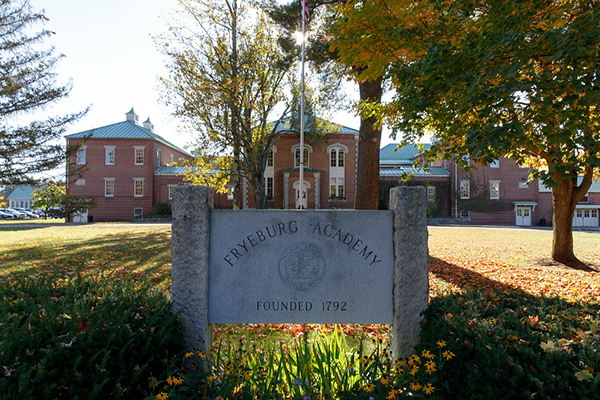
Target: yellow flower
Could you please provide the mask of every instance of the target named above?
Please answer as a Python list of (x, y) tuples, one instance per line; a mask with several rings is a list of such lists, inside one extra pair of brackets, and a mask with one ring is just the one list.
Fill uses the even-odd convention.
[(397, 359), (394, 363), (394, 367), (397, 367), (402, 365), (406, 365), (406, 361), (404, 360)]
[(413, 366), (409, 372), (410, 375), (415, 376), (419, 369), (419, 367), (415, 365), (416, 366)]
[(420, 357), (415, 354), (413, 354), (409, 359), (409, 364), (411, 365), (415, 363), (421, 363)]
[(169, 386), (172, 386), (174, 383), (174, 381), (173, 377), (169, 376), (166, 380)]
[(371, 383), (369, 384), (367, 384), (362, 387), (363, 390), (369, 393), (373, 392), (375, 388), (375, 385)]
[(410, 385), (411, 389), (414, 390), (420, 390), (422, 387), (423, 386), (419, 383), (417, 383), (411, 382)]
[(168, 394), (166, 392), (163, 392), (159, 393), (159, 394), (155, 396), (156, 400), (166, 400), (168, 398)]
[[(203, 359), (206, 358), (206, 354), (202, 352), (197, 352), (198, 356)], [(212, 353), (212, 350), (211, 351)]]
[(438, 347), (442, 348), (446, 347), (447, 343), (443, 340), (440, 340), (436, 343)]
[(456, 355), (452, 352), (450, 351), (446, 351), (443, 353), (443, 357), (447, 359), (448, 360), (449, 360), (455, 356)]
[(188, 358), (193, 356), (193, 352), (188, 352), (185, 354), (185, 358)]
[(389, 395), (388, 395), (387, 399), (391, 400), (395, 399), (400, 392), (398, 389), (394, 388), (392, 388)]
[(434, 361), (430, 360), (425, 363), (426, 371), (430, 374), (436, 371), (436, 364)]
[(183, 382), (184, 381), (183, 378), (173, 377), (172, 381), (174, 385), (181, 385)]
[(423, 392), (424, 392), (429, 395), (429, 394), (433, 393), (434, 389), (434, 388), (431, 383), (427, 383), (423, 388)]
[(425, 350), (422, 352), (422, 356), (425, 358), (431, 359), (435, 358), (435, 354), (434, 356), (429, 350)]
[(386, 385), (390, 383), (391, 381), (390, 377), (383, 375), (385, 376), (382, 376), (380, 380), (381, 384)]
[(211, 383), (215, 381), (216, 380), (216, 376), (214, 375), (212, 375), (208, 377), (208, 381)]

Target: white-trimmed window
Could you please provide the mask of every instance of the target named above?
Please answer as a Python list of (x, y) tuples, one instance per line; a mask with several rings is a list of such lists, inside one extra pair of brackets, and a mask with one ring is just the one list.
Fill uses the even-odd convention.
[[(304, 150), (304, 157), (303, 161), (304, 167), (309, 167), (309, 149), (305, 147)], [(300, 148), (296, 148), (295, 151), (295, 164), (294, 166), (299, 168), (300, 166)]]
[(490, 193), (490, 199), (499, 199), (500, 197), (500, 191), (499, 187), (500, 181), (494, 180), (496, 181), (489, 181)]
[(492, 168), (497, 168), (501, 167), (499, 165), (499, 160), (495, 160), (488, 165)]
[(234, 188), (233, 186), (228, 186), (227, 189), (227, 200), (233, 200), (234, 198), (233, 194)]
[(105, 146), (105, 165), (114, 165), (115, 163), (115, 146)]
[(470, 216), (470, 215), (469, 211), (464, 211), (464, 210), (460, 212), (460, 218), (469, 218)]
[(436, 198), (436, 187), (434, 186), (427, 186), (427, 201), (430, 202), (435, 202)]
[(331, 178), (330, 179), (330, 198), (339, 198), (341, 199), (345, 197), (344, 188), (344, 178), (337, 178), (333, 177)]
[(77, 150), (77, 163), (78, 165), (82, 165), (86, 164), (86, 146), (83, 146)]
[(462, 180), (464, 181), (460, 181), (460, 198), (463, 199), (469, 199), (470, 197), (470, 181), (466, 180)]
[(264, 172), (265, 186), (265, 193), (268, 200), (274, 199), (274, 155), (277, 150), (274, 145), (269, 151), (267, 156), (267, 160), (266, 167)]
[(143, 214), (143, 208), (134, 208), (134, 217), (142, 216)]
[(159, 167), (161, 166), (161, 150), (159, 149), (157, 149), (156, 162), (156, 166)]
[(113, 197), (115, 192), (115, 178), (104, 178), (105, 188), (105, 197)]
[(134, 178), (134, 196), (137, 197), (143, 197), (144, 193), (144, 178)]
[(272, 177), (266, 177), (265, 180), (265, 188), (267, 199), (269, 199), (269, 200), (274, 198), (274, 178)]
[(275, 149), (271, 148), (267, 156), (267, 162), (266, 166), (267, 168), (272, 167), (274, 167), (274, 150)]
[[(310, 155), (313, 151), (313, 149), (311, 145), (305, 143), (304, 146), (304, 155), (303, 159), (304, 163), (304, 167), (309, 167), (310, 165)], [(300, 165), (300, 146), (301, 145), (297, 144), (293, 146), (292, 147), (292, 152), (294, 155), (294, 167), (299, 169)]]
[(174, 154), (170, 154), (170, 163), (174, 163)]
[(135, 155), (135, 165), (143, 165), (144, 163), (144, 147), (134, 147)]
[(345, 199), (345, 161), (348, 150), (347, 146), (339, 143), (336, 143), (328, 146), (327, 151), (330, 156), (330, 166), (329, 170), (330, 182), (330, 198), (335, 199)]
[(330, 167), (344, 167), (345, 159), (345, 151), (344, 149), (340, 147), (336, 147), (336, 148), (331, 149), (330, 156)]

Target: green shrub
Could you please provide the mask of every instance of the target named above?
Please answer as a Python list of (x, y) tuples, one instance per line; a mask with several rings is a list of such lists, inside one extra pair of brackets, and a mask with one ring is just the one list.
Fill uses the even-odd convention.
[(483, 292), (470, 291), (459, 295), (441, 296), (432, 299), (421, 334), (421, 345), (425, 348), (442, 339), (447, 340), (449, 349), (456, 355), (451, 368), (444, 369), (443, 376), (450, 384), (445, 398), (456, 399), (536, 399), (600, 399), (600, 337), (598, 331), (598, 321), (600, 317), (600, 306), (596, 304), (571, 303), (559, 298), (534, 297), (519, 290), (506, 292), (497, 291)]
[(171, 314), (171, 304), (166, 294), (128, 276), (116, 281), (86, 280), (77, 276), (72, 280), (28, 277), (0, 286), (0, 350), (3, 373), (0, 377), (0, 399), (34, 398), (39, 399), (67, 398), (72, 399), (114, 398), (140, 398), (148, 387), (148, 375), (159, 376), (164, 369), (163, 357), (180, 353), (182, 349), (182, 337), (176, 315)]
[(168, 215), (168, 216), (172, 215), (172, 207), (171, 205), (167, 203), (162, 203), (160, 202), (155, 204), (152, 208), (152, 215)]

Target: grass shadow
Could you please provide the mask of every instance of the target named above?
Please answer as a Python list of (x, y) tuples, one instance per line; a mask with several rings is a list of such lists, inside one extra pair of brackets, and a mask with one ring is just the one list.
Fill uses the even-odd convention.
[(441, 340), (448, 343), (447, 350), (452, 352), (455, 356), (444, 373), (447, 387), (443, 398), (494, 399), (545, 398), (575, 398), (600, 399), (600, 375), (600, 359), (597, 354), (600, 346), (597, 324), (600, 319), (600, 305), (596, 303), (573, 302), (557, 297), (537, 296), (512, 285), (497, 281), (479, 273), (436, 258), (430, 258), (430, 272), (437, 278), (461, 288), (462, 292), (436, 296), (431, 299), (421, 331), (421, 348), (430, 350)]

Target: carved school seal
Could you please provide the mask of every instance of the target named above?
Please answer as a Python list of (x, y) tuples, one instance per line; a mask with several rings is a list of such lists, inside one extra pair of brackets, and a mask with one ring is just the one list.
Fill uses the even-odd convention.
[(300, 242), (291, 245), (285, 248), (282, 253), (279, 260), (278, 267), (280, 277), (286, 285), (296, 290), (303, 291), (309, 290), (317, 286), (323, 280), (326, 263), (322, 252), (316, 245), (304, 242)]

